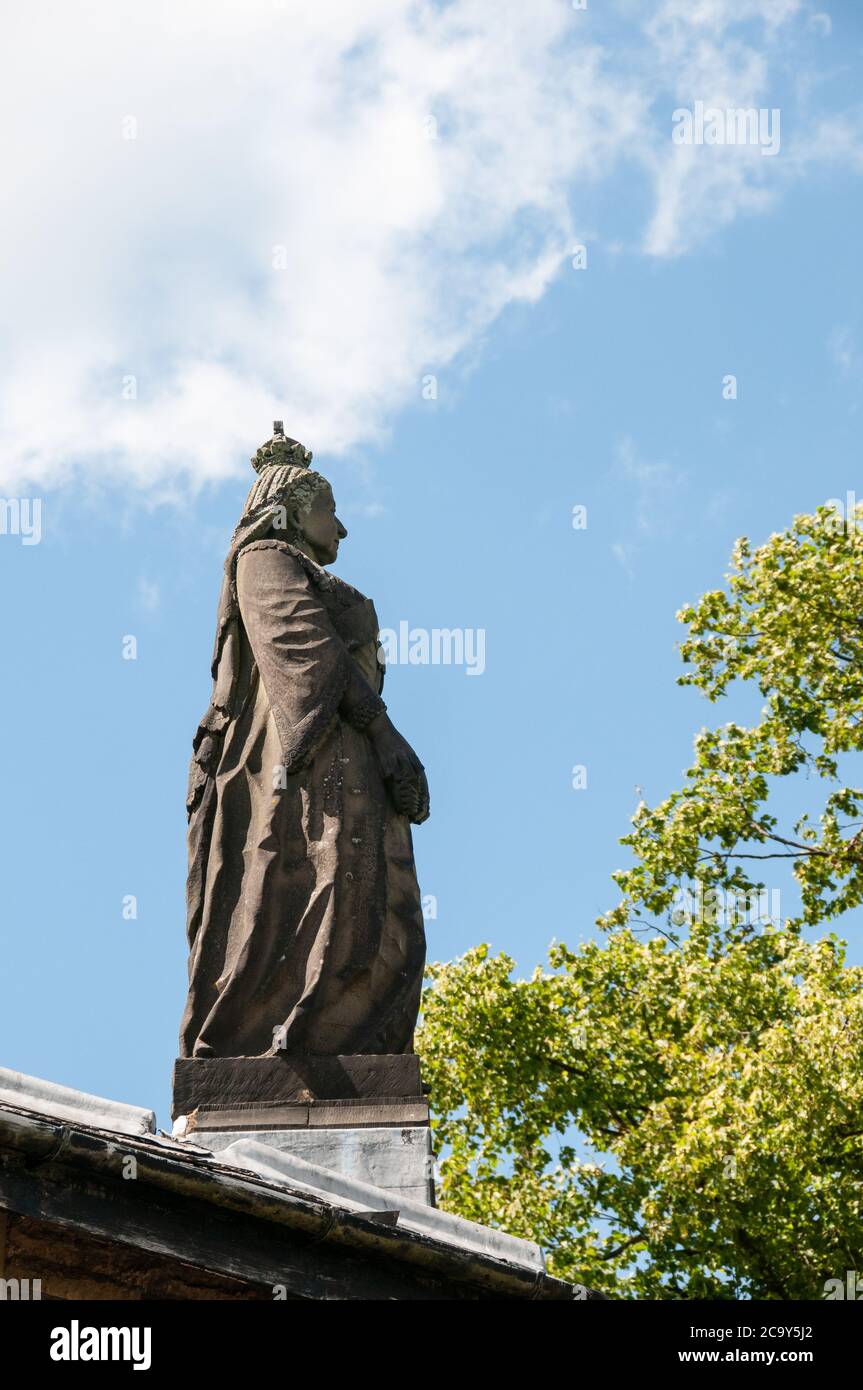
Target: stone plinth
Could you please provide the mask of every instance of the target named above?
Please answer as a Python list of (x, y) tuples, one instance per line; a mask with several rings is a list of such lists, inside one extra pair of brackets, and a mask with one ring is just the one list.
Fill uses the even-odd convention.
[(315, 1057), (280, 1054), (271, 1057), (177, 1059), (174, 1070), (173, 1115), (185, 1139), (217, 1152), (246, 1138), (348, 1178), (380, 1188), (396, 1197), (434, 1206), (433, 1162), (428, 1109), (416, 1054)]
[(189, 1141), (218, 1153), (243, 1140), (250, 1140), (353, 1180), (373, 1186), (393, 1195), (395, 1207), (400, 1200), (434, 1206), (433, 1154), (428, 1126), (379, 1127), (329, 1129), (325, 1128), (217, 1131), (195, 1129), (188, 1134)]
[[(355, 1103), (365, 1107), (389, 1106), (392, 1116), (353, 1120), (345, 1114), (343, 1123), (418, 1123), (419, 1116), (395, 1114), (397, 1106), (426, 1106), (416, 1054), (359, 1055), (327, 1057), (280, 1054), (269, 1057), (201, 1058), (178, 1058), (174, 1067), (172, 1118), (197, 1112), (261, 1110), (262, 1118), (243, 1127), (256, 1128), (267, 1125), (266, 1111), (277, 1107), (302, 1110), (320, 1106), (320, 1102), (334, 1103), (343, 1108)], [(327, 1121), (332, 1126), (343, 1122), (334, 1117)], [(301, 1128), (308, 1123), (298, 1115)], [(279, 1128), (284, 1121), (281, 1115), (277, 1121)]]

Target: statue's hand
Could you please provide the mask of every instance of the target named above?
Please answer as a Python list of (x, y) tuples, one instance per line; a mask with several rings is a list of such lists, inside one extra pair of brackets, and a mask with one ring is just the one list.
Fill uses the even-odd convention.
[(398, 781), (389, 783), (395, 804), (400, 813), (406, 815), (413, 824), (422, 824), (429, 817), (429, 791), (425, 771), (422, 765), (417, 762), (417, 772)]
[(421, 824), (429, 817), (429, 790), (424, 768), (411, 746), (398, 732), (386, 715), (382, 714), (368, 729), (391, 797), (398, 812), (408, 817), (413, 824)]

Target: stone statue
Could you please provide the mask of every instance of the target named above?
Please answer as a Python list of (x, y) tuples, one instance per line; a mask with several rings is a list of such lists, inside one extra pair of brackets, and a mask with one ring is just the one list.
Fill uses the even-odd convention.
[(189, 993), (181, 1028), (181, 1058), (248, 1058), (412, 1053), (425, 958), (425, 937), (410, 827), (429, 817), (428, 787), (422, 763), (391, 723), (381, 696), (384, 676), (374, 604), (328, 570), (345, 535), (328, 481), (309, 467), (312, 455), (274, 423), (274, 435), (251, 460), (258, 474), (229, 547), (219, 604), (211, 702), (195, 736), (189, 783), (188, 885)]

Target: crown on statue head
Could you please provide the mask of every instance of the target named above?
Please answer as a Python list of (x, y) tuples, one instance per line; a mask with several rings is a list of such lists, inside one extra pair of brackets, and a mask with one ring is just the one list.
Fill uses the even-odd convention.
[(283, 421), (274, 421), (272, 438), (260, 446), (251, 460), (252, 465), (259, 474), (266, 468), (276, 466), (289, 466), (303, 468), (309, 468), (313, 456), (312, 452), (297, 441), (284, 435)]

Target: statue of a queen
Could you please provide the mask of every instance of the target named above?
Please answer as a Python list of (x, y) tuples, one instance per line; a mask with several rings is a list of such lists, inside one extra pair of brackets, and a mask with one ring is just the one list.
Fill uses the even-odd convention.
[(189, 993), (181, 1028), (180, 1056), (198, 1058), (411, 1053), (425, 962), (424, 928), (410, 830), (429, 816), (428, 788), (422, 764), (390, 721), (381, 694), (384, 675), (374, 603), (328, 570), (345, 535), (327, 479), (309, 468), (312, 455), (275, 424), (273, 436), (251, 460), (258, 474), (229, 547), (218, 610), (211, 703), (196, 733), (189, 780), (188, 885)]

